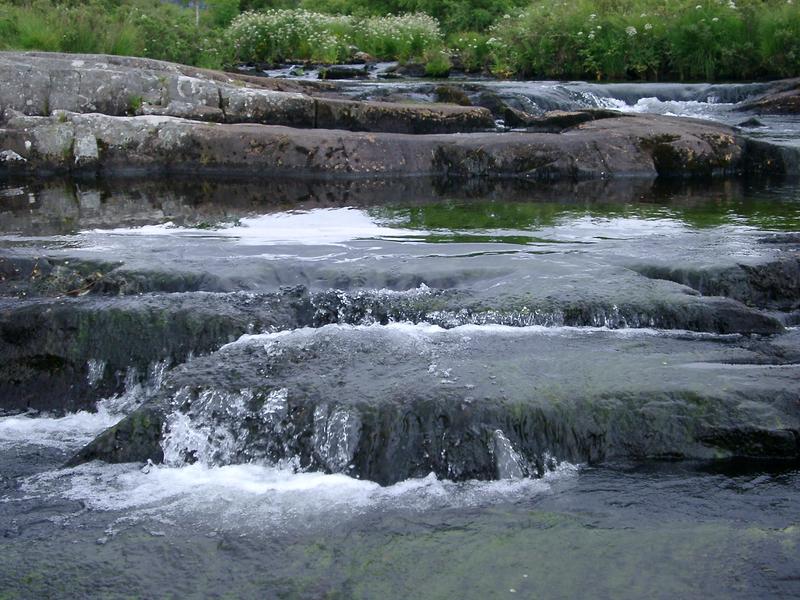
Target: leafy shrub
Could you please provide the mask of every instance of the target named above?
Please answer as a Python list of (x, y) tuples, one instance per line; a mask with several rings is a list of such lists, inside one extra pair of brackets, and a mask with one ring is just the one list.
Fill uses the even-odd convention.
[(800, 16), (792, 0), (686, 0), (607, 0), (596, 2), (585, 0), (551, 3), (538, 0), (514, 17), (506, 15), (490, 28), (489, 46), (494, 71), (499, 74), (535, 77), (618, 79), (630, 78), (643, 79), (669, 78), (684, 80), (742, 79), (746, 78), (797, 75), (800, 71)]
[(723, 3), (715, 1), (701, 0), (702, 3), (686, 7), (682, 14), (676, 15), (671, 21), (667, 35), (672, 69), (682, 79), (705, 79), (747, 77), (754, 76), (756, 51), (750, 29), (751, 24), (744, 19), (733, 0)]
[(466, 33), (453, 35), (449, 40), (449, 45), (457, 54), (467, 72), (480, 72), (484, 70), (489, 66), (491, 57), (491, 50), (488, 40), (490, 39), (488, 35), (476, 32), (464, 32)]
[(422, 58), (426, 53), (434, 53), (442, 48), (443, 42), (441, 31), (437, 20), (425, 14), (417, 13), (394, 16), (390, 15), (385, 17), (372, 17), (358, 23), (354, 31), (353, 41), (358, 48), (378, 58), (405, 61)]
[(346, 58), (349, 51), (350, 32), (352, 28), (352, 18), (345, 16), (333, 16), (302, 10), (271, 9), (263, 12), (245, 12), (234, 19), (227, 31), (228, 38), (234, 49), (234, 53), (239, 60), (271, 63), (295, 59), (332, 63)]
[(222, 36), (210, 30), (196, 27), (193, 13), (175, 5), (167, 4), (154, 9), (147, 6), (135, 7), (131, 12), (131, 17), (139, 32), (143, 55), (152, 58), (211, 68), (220, 68), (228, 59)]
[(445, 77), (449, 75), (452, 65), (448, 52), (444, 50), (431, 50), (425, 54), (424, 58), (426, 75), (430, 77)]
[(272, 63), (290, 60), (311, 60), (316, 62), (333, 63), (347, 59), (356, 48), (382, 59), (397, 59), (403, 61), (422, 57), (428, 52), (442, 48), (442, 37), (436, 20), (426, 15), (416, 14), (359, 19), (349, 16), (336, 16), (302, 10), (271, 9), (263, 12), (246, 12), (234, 19), (226, 33), (237, 58), (242, 61)]
[(780, 77), (792, 77), (800, 74), (800, 5), (795, 4), (794, 0), (788, 0), (772, 10), (766, 11), (759, 20), (756, 37), (759, 41), (759, 55), (762, 62), (770, 64), (775, 74)]
[(55, 3), (45, 0), (37, 0), (31, 3), (0, 6), (0, 48), (17, 49), (33, 49), (59, 52), (102, 53), (125, 55), (136, 55), (210, 67), (220, 67), (229, 60), (228, 53), (219, 33), (207, 27), (196, 28), (193, 12), (172, 4), (162, 3), (157, 0), (138, 0), (134, 2), (117, 2), (113, 0), (91, 0), (87, 2), (71, 2)]

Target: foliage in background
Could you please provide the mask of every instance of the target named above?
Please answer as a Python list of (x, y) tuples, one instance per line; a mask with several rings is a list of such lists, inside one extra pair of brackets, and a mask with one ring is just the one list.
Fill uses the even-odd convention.
[(158, 0), (104, 0), (70, 1), (35, 0), (31, 1), (0, 2), (0, 49), (40, 50), (58, 52), (95, 53), (142, 56), (220, 69), (230, 58), (221, 26), (226, 14), (231, 14), (231, 0), (208, 0), (209, 9), (202, 11), (203, 18), (199, 28), (195, 25), (194, 12), (179, 5)]
[(444, 47), (437, 20), (423, 14), (409, 14), (398, 16), (359, 18), (351, 16), (337, 16), (303, 10), (270, 9), (260, 12), (246, 12), (235, 18), (226, 33), (238, 61), (272, 63), (289, 60), (309, 60), (329, 63), (346, 60), (357, 50), (368, 53), (375, 58), (404, 61), (423, 58), (426, 54), (438, 52)]
[(788, 77), (800, 75), (800, 0), (477, 0), (201, 0), (200, 25), (196, 25), (192, 0), (0, 0), (0, 49), (35, 49), (66, 52), (93, 52), (144, 56), (209, 67), (220, 67), (237, 61), (274, 62), (285, 60), (308, 60), (328, 63), (349, 60), (358, 50), (384, 60), (423, 61), (429, 74), (447, 74), (453, 60), (470, 72), (489, 71), (501, 76), (535, 78), (714, 80)]
[(528, 9), (503, 18), (490, 28), (491, 62), (496, 73), (522, 76), (563, 78), (717, 80), (800, 75), (800, 11), (793, 0), (604, 0), (598, 2), (579, 0), (552, 3), (536, 0)]
[(289, 60), (309, 60), (332, 63), (347, 58), (349, 42), (352, 32), (352, 18), (345, 16), (334, 16), (302, 10), (271, 9), (261, 12), (245, 12), (234, 19), (227, 31), (227, 35), (234, 50), (236, 60), (248, 62), (262, 62), (271, 63)]

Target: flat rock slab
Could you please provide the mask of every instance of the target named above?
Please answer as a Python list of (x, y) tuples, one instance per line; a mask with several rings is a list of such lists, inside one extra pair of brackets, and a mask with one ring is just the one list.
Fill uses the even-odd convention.
[(610, 331), (470, 326), (447, 330), (429, 326), (400, 325), (367, 327), (329, 326), (274, 335), (245, 337), (211, 355), (188, 362), (169, 376), (160, 394), (82, 450), (72, 463), (95, 459), (122, 461), (154, 459), (176, 464), (198, 460), (209, 465), (295, 458), (301, 466), (349, 474), (386, 484), (431, 473), (454, 480), (523, 476), (543, 471), (554, 460), (589, 462), (613, 458), (775, 458), (795, 460), (800, 456), (800, 410), (796, 392), (800, 369), (796, 363), (780, 364), (746, 340), (677, 336), (647, 331), (616, 333)]
[(316, 95), (323, 91), (310, 86), (279, 84), (274, 79), (240, 76), (147, 59), (91, 55), (0, 52), (0, 114), (7, 110), (14, 110), (30, 116), (49, 116), (56, 110), (84, 113), (100, 113), (114, 116), (157, 115), (171, 116), (206, 122), (235, 123), (258, 123), (308, 128), (325, 128), (408, 133), (448, 133), (458, 131), (478, 131), (493, 128), (494, 122), (490, 113), (482, 108), (436, 105), (410, 105), (383, 103), (363, 103), (347, 100), (338, 100)]
[(438, 175), (481, 177), (511, 177), (532, 180), (578, 180), (618, 177), (705, 177), (746, 172), (789, 173), (797, 171), (798, 151), (749, 140), (727, 127), (704, 122), (660, 116), (643, 116), (603, 119), (584, 123), (559, 134), (537, 133), (491, 133), (416, 135), (294, 128), (251, 124), (204, 124), (181, 118), (165, 116), (118, 117), (96, 114), (60, 112), (50, 117), (33, 117), (10, 112), (4, 129), (0, 129), (0, 173), (80, 172), (93, 174), (186, 173), (303, 177), (368, 177)]
[[(535, 281), (522, 270), (515, 274), (486, 260), (472, 268), (460, 261), (429, 261), (426, 277), (432, 283), (438, 279), (439, 289), (423, 287), (399, 291), (385, 289), (330, 289), (312, 292), (299, 284), (272, 292), (212, 293), (204, 290), (225, 289), (226, 283), (219, 275), (151, 270), (147, 272), (126, 271), (117, 265), (83, 263), (78, 260), (51, 262), (43, 257), (10, 259), (0, 255), (0, 292), (15, 292), (26, 299), (0, 300), (0, 410), (17, 412), (29, 409), (55, 411), (91, 409), (98, 399), (122, 392), (132, 371), (142, 377), (153, 362), (181, 363), (193, 352), (208, 352), (246, 333), (340, 324), (432, 323), (448, 329), (466, 324), (522, 326), (603, 326), (613, 328), (657, 327), (715, 333), (776, 334), (784, 330), (778, 319), (724, 297), (702, 297), (671, 281), (652, 281), (625, 269), (594, 269), (598, 281), (609, 280), (615, 283), (587, 288), (586, 280), (573, 274), (548, 285), (546, 271)], [(284, 282), (330, 281), (330, 285), (365, 281), (363, 273), (331, 270), (276, 269), (274, 279)], [(414, 284), (414, 273), (394, 273), (395, 278)], [(459, 287), (446, 289), (449, 278), (460, 283)], [(235, 276), (249, 281), (260, 276), (247, 277), (241, 270)], [(34, 297), (38, 293), (60, 298)]]

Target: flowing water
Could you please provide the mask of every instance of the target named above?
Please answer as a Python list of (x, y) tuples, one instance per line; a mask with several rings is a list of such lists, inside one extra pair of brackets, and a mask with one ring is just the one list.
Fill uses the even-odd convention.
[[(482, 98), (490, 94), (513, 108), (535, 115), (554, 110), (609, 109), (629, 113), (648, 113), (711, 120), (734, 126), (743, 124), (748, 135), (774, 143), (795, 146), (800, 138), (800, 117), (793, 115), (758, 115), (743, 108), (746, 102), (768, 91), (769, 83), (695, 84), (669, 83), (596, 83), (560, 81), (476, 81), (453, 79), (443, 82), (426, 84), (407, 80), (389, 82), (374, 80), (340, 82), (337, 87), (340, 92), (357, 99), (370, 100), (399, 100), (417, 102), (430, 102), (435, 100), (437, 87), (442, 84), (460, 86), (474, 105), (482, 105)], [(746, 123), (755, 115), (758, 123)]]
[[(800, 388), (800, 283), (797, 248), (800, 225), (800, 185), (790, 181), (606, 182), (548, 186), (413, 179), (342, 182), (274, 182), (270, 187), (238, 181), (13, 181), (0, 185), (0, 370), (0, 598), (265, 598), (575, 598), (800, 597), (800, 469), (792, 436), (798, 429), (797, 393)], [(732, 108), (760, 86), (654, 86), (483, 82), (548, 109), (592, 105), (734, 120)], [(67, 461), (110, 426), (150, 408), (165, 426), (136, 462)], [(785, 117), (768, 126), (765, 137), (793, 142), (795, 122)], [(402, 84), (343, 84), (355, 95)]]

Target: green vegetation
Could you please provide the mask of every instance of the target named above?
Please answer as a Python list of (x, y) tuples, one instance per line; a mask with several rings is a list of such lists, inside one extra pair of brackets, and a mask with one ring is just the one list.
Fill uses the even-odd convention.
[(0, 48), (137, 55), (217, 68), (240, 61), (262, 63), (289, 61), (344, 62), (361, 51), (377, 59), (425, 63), (428, 76), (446, 76), (453, 63), (471, 72), (487, 72), (506, 77), (665, 80), (728, 80), (800, 76), (800, 0), (575, 0), (556, 2), (545, 0), (279, 0), (203, 0), (197, 24), (192, 0), (176, 3), (148, 0), (0, 0)]
[(58, 0), (8, 1), (0, 0), (0, 49), (13, 49), (84, 53), (102, 53), (141, 56), (218, 69), (231, 57), (224, 43), (223, 16), (230, 13), (231, 0), (207, 0), (210, 9), (203, 12), (199, 27), (195, 24), (194, 11), (175, 4), (164, 3), (159, 0)]
[(308, 60), (330, 63), (349, 59), (357, 49), (379, 59), (398, 60), (422, 59), (429, 52), (435, 52), (443, 48), (443, 40), (436, 20), (424, 14), (409, 14), (400, 16), (372, 17), (364, 19), (344, 15), (330, 15), (302, 10), (271, 9), (263, 12), (246, 12), (234, 19), (227, 32), (236, 60), (273, 63), (288, 60)]
[(663, 79), (692, 80), (747, 79), (759, 77), (784, 77), (800, 74), (800, 10), (793, 0), (606, 0), (600, 2), (578, 1), (549, 4), (538, 2), (514, 17), (504, 18), (490, 28), (491, 37), (486, 43), (491, 46), (492, 69), (501, 74), (546, 77), (574, 77), (604, 79)]

